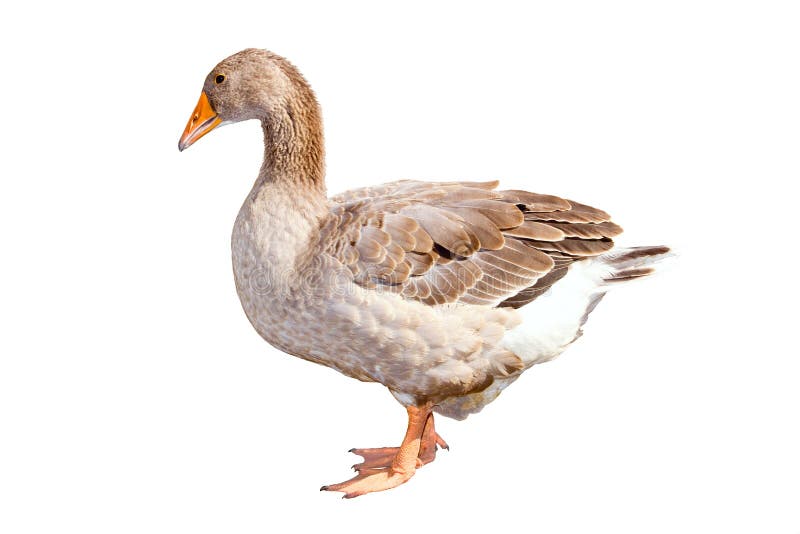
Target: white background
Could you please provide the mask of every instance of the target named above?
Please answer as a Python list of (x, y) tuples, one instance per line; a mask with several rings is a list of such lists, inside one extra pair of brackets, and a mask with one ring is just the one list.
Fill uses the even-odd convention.
[[(68, 2), (4, 8), (0, 92), (2, 108), (0, 446), (0, 529), (3, 533), (282, 532), (785, 532), (800, 533), (800, 362), (796, 342), (798, 251), (796, 184), (800, 175), (800, 20), (792, 2), (538, 2), (524, 8), (501, 4), (288, 2), (137, 2), (124, 6)], [(592, 315), (584, 336), (557, 361), (533, 369), (481, 413), (462, 422), (440, 419), (438, 429), (453, 447), (398, 490), (344, 501), (317, 488), (350, 477), (351, 446), (397, 445), (405, 429), (404, 412), (384, 389), (281, 354), (257, 337), (240, 309), (231, 277), (229, 238), (232, 222), (261, 162), (260, 128), (253, 122), (220, 129), (180, 154), (176, 142), (196, 102), (204, 77), (217, 61), (244, 47), (266, 47), (293, 60), (313, 84), (325, 113), (330, 192), (401, 178), (503, 180), (503, 185), (566, 196), (608, 210), (626, 229), (621, 245), (670, 244), (681, 254), (668, 272), (609, 295)]]

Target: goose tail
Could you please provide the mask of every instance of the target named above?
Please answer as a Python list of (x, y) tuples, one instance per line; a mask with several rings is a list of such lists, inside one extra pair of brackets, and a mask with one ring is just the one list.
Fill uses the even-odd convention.
[(598, 257), (596, 261), (598, 266), (603, 267), (602, 280), (604, 285), (612, 285), (645, 277), (655, 272), (656, 268), (655, 264), (675, 255), (670, 248), (663, 246), (645, 246), (616, 249)]

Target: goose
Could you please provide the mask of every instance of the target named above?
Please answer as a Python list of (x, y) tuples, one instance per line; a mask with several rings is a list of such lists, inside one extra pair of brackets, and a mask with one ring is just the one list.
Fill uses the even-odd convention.
[(219, 62), (206, 77), (199, 100), (178, 143), (181, 152), (221, 125), (250, 120), (261, 122), (264, 140), (264, 161), (235, 221), (232, 234), (232, 262), (236, 289), (246, 316), (261, 337), (285, 353), (329, 367), (357, 380), (382, 383), (406, 410), (409, 424), (399, 447), (357, 448), (350, 451), (364, 458), (352, 479), (320, 488), (343, 493), (348, 498), (394, 488), (409, 480), (417, 469), (433, 461), (439, 448), (450, 449), (434, 427), (434, 413), (460, 420), (481, 410), (531, 366), (552, 360), (579, 337), (589, 314), (611, 287), (651, 274), (655, 262), (671, 254), (666, 245), (615, 249), (613, 239), (623, 231), (606, 212), (572, 200), (520, 190), (497, 190), (498, 182), (433, 182), (405, 180), (351, 190), (328, 198), (326, 191), (321, 111), (312, 89), (298, 69), (285, 58), (264, 49), (245, 49)]

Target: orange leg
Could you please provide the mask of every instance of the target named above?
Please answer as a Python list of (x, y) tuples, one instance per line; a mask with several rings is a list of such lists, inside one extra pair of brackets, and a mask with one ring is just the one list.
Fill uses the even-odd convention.
[[(447, 444), (435, 431), (433, 412), (427, 417), (421, 440), (417, 463), (418, 468), (431, 462), (435, 459), (437, 448), (450, 449)], [(383, 447), (381, 448), (372, 448), (352, 449), (349, 451), (364, 458), (364, 462), (351, 466), (358, 471), (362, 471), (366, 469), (383, 468), (389, 468), (395, 456), (399, 450), (399, 447)]]
[[(365, 457), (365, 463), (354, 466), (360, 473), (348, 481), (322, 487), (320, 491), (339, 491), (345, 493), (344, 498), (351, 498), (368, 493), (387, 490), (403, 484), (413, 476), (417, 468), (433, 459), (436, 445), (447, 446), (436, 434), (433, 425), (431, 406), (416, 407), (411, 405), (408, 409), (408, 428), (400, 448), (358, 449), (352, 451)], [(428, 443), (432, 442), (433, 446), (432, 457), (429, 444), (425, 450), (425, 459), (422, 458), (424, 435), (430, 420), (430, 429), (426, 438)]]

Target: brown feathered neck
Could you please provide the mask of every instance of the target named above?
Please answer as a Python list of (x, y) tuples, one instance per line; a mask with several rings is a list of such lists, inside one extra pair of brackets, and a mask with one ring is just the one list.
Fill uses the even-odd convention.
[(286, 181), (321, 194), (325, 195), (324, 172), (324, 144), (321, 111), (315, 96), (308, 83), (296, 67), (282, 57), (270, 53), (270, 58), (286, 76), (288, 83), (280, 101), (269, 110), (261, 119), (264, 136), (264, 158), (259, 175), (259, 182), (270, 181), (275, 182)]

